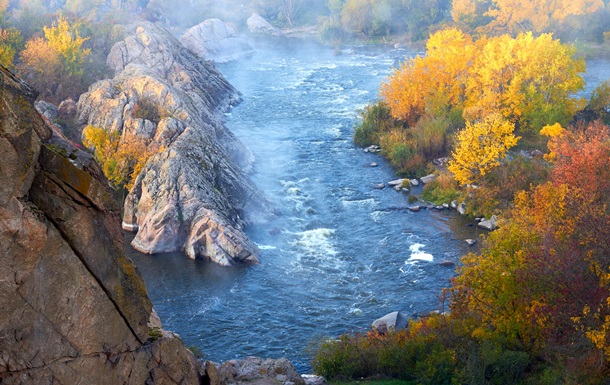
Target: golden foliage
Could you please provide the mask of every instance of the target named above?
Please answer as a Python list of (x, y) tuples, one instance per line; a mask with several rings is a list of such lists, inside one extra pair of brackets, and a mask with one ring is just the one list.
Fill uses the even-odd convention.
[(585, 85), (580, 75), (585, 69), (584, 61), (573, 57), (575, 51), (573, 47), (564, 45), (547, 34), (536, 38), (530, 33), (513, 38), (507, 35), (473, 41), (470, 36), (456, 29), (446, 29), (433, 34), (427, 43), (427, 57), (418, 57), (407, 61), (392, 73), (387, 82), (381, 86), (381, 97), (390, 107), (392, 116), (413, 126), (422, 116), (439, 110), (439, 106), (463, 110), (463, 117), (468, 121), (480, 120), (491, 113), (499, 112), (521, 130), (538, 130), (545, 125), (557, 123), (567, 124), (577, 110), (583, 107), (583, 101), (574, 99), (570, 96)]
[(100, 164), (105, 174), (112, 184), (118, 187), (125, 187), (128, 191), (132, 187), (136, 177), (140, 174), (146, 163), (150, 157), (164, 150), (164, 148), (154, 143), (139, 136), (125, 133), (122, 138), (117, 132), (109, 132), (103, 128), (91, 126), (87, 126), (83, 131), (83, 144), (88, 147), (94, 149), (94, 155), (96, 159)]
[(448, 166), (449, 170), (454, 174), (456, 180), (462, 184), (471, 184), (476, 182), (477, 178), (486, 174), (493, 168), (499, 164), (499, 160), (505, 156), (509, 149), (516, 145), (519, 138), (513, 134), (514, 128), (513, 124), (505, 120), (498, 114), (491, 114), (478, 123), (467, 123), (465, 128), (457, 133), (457, 141), (453, 156)]
[(82, 38), (76, 30), (72, 29), (69, 23), (64, 17), (60, 16), (57, 21), (52, 27), (43, 27), (45, 37), (48, 41), (49, 47), (55, 51), (61, 56), (65, 70), (71, 75), (82, 75), (85, 59), (90, 53), (90, 49), (82, 49), (83, 44), (89, 38)]

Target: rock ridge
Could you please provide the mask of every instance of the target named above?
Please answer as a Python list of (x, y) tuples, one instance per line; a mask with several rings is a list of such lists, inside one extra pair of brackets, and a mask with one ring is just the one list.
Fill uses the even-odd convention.
[[(78, 101), (78, 120), (80, 124), (97, 126), (122, 134), (133, 134), (158, 142), (165, 150), (151, 158), (136, 180), (126, 199), (124, 206), (123, 229), (137, 232), (131, 246), (142, 252), (151, 254), (181, 250), (190, 258), (202, 258), (222, 265), (253, 264), (258, 262), (258, 248), (244, 233), (244, 227), (255, 223), (269, 213), (268, 203), (246, 174), (251, 168), (254, 158), (246, 148), (223, 124), (223, 113), (241, 100), (241, 96), (210, 63), (196, 56), (167, 31), (149, 22), (143, 22), (136, 26), (133, 34), (113, 47), (108, 57), (108, 64), (115, 72), (115, 78), (96, 82)], [(144, 117), (136, 111), (145, 105), (157, 112)]]

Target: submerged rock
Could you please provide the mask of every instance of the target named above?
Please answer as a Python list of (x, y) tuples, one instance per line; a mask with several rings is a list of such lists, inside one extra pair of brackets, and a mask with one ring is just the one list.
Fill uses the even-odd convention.
[(247, 42), (238, 36), (234, 28), (218, 19), (209, 19), (187, 30), (180, 39), (181, 43), (199, 57), (219, 63), (222, 63), (239, 59), (253, 54), (254, 50)]
[(0, 66), (0, 179), (0, 323), (0, 380), (1, 384), (101, 384), (145, 383), (154, 384), (198, 384), (202, 381), (195, 358), (173, 334), (157, 329), (151, 334), (153, 325), (148, 322), (155, 317), (145, 286), (134, 265), (125, 255), (120, 228), (119, 209), (111, 196), (106, 180), (99, 167), (90, 155), (76, 148), (54, 127), (34, 109), (35, 92)]
[(168, 32), (146, 21), (137, 27), (134, 34), (114, 45), (108, 58), (108, 64), (116, 73), (115, 78), (95, 83), (80, 99), (78, 105), (78, 120), (81, 125), (89, 124), (124, 134), (134, 134), (154, 141), (163, 146), (163, 151), (151, 158), (137, 178), (125, 201), (123, 228), (129, 231), (138, 231), (131, 246), (144, 253), (156, 253), (183, 250), (190, 258), (203, 258), (222, 265), (257, 263), (258, 248), (245, 235), (243, 228), (269, 213), (266, 201), (245, 173), (252, 166), (253, 156), (237, 138), (222, 124), (222, 112), (240, 101), (240, 95), (212, 66), (186, 49)]

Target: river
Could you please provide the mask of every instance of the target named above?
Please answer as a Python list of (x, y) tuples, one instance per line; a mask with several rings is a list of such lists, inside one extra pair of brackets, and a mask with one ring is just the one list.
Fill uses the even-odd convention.
[(245, 268), (224, 268), (200, 261), (193, 261), (178, 253), (149, 256), (129, 250), (129, 255), (141, 269), (153, 303), (166, 328), (180, 334), (186, 345), (199, 347), (208, 359), (219, 362), (250, 355), (273, 358), (288, 357), (302, 373), (310, 370), (308, 347), (316, 340), (352, 331), (366, 331), (374, 319), (398, 309), (415, 315), (441, 308), (439, 293), (454, 274), (454, 268), (441, 262), (455, 262), (469, 250), (463, 239), (477, 237), (476, 229), (451, 211), (426, 210), (415, 213), (406, 210), (408, 196), (390, 189), (376, 190), (373, 185), (395, 179), (394, 173), (379, 155), (366, 153), (352, 144), (352, 136), (358, 110), (376, 98), (379, 85), (397, 61), (414, 53), (384, 48), (351, 48), (340, 51), (295, 41), (273, 46), (259, 45), (254, 57), (218, 66), (226, 78), (243, 93), (244, 102), (227, 114), (227, 125), (254, 153), (257, 160), (252, 178), (278, 211), (278, 217), (268, 223), (245, 230), (261, 249), (261, 265)]

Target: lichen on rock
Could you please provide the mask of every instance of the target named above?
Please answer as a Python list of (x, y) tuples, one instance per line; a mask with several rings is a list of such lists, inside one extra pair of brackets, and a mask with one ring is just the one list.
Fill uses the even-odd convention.
[(3, 182), (0, 186), (0, 339), (0, 380), (1, 384), (73, 384), (77, 383), (142, 384), (200, 384), (204, 373), (201, 365), (176, 336), (164, 330), (156, 341), (149, 341), (149, 320), (154, 319), (154, 312), (143, 281), (132, 262), (125, 256), (117, 205), (110, 197), (107, 183), (98, 166), (90, 155), (74, 147), (34, 109), (35, 92), (5, 69), (0, 67), (0, 176)]

